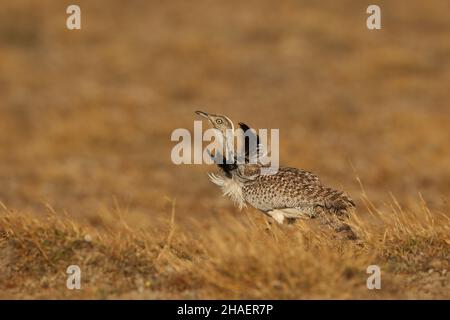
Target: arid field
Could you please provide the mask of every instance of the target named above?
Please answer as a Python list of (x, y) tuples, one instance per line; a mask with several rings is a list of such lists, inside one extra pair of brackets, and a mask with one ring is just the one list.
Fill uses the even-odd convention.
[[(382, 9), (382, 30), (366, 29), (366, 1), (251, 0), (247, 1), (49, 1), (17, 0), (0, 3), (0, 299), (313, 299), (450, 299), (450, 2), (446, 0), (375, 1)], [(287, 225), (268, 224), (270, 219), (251, 207), (240, 210), (210, 182), (206, 173), (218, 170), (212, 165), (173, 165), (171, 133), (179, 127), (194, 131), (195, 109), (228, 115), (255, 128), (280, 128), (280, 164), (314, 171), (327, 185), (347, 191), (358, 205), (349, 222), (359, 237), (356, 241), (343, 240), (313, 220)], [(66, 29), (66, 7), (77, 3), (81, 8), (82, 30)], [(66, 267), (77, 264), (81, 269), (81, 290), (66, 289)], [(381, 267), (381, 289), (369, 290), (366, 285), (368, 265)]]

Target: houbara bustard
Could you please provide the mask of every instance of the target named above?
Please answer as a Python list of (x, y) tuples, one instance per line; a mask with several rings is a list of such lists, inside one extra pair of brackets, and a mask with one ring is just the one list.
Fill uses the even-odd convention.
[[(297, 218), (307, 219), (319, 217), (331, 225), (338, 231), (346, 231), (349, 238), (353, 238), (354, 234), (348, 226), (343, 221), (351, 210), (355, 208), (355, 204), (351, 198), (343, 192), (323, 185), (316, 175), (306, 170), (280, 166), (274, 174), (262, 174), (263, 165), (259, 163), (248, 163), (248, 157), (251, 152), (246, 142), (245, 147), (245, 163), (238, 162), (228, 163), (223, 155), (215, 155), (223, 158), (223, 161), (217, 162), (222, 174), (209, 174), (211, 181), (222, 189), (224, 195), (230, 196), (235, 203), (240, 209), (248, 203), (271, 217), (281, 225), (285, 219), (291, 222)], [(207, 119), (211, 127), (219, 130), (222, 134), (225, 146), (225, 151), (232, 146), (226, 136), (226, 130), (234, 130), (233, 122), (226, 116), (197, 111), (197, 114)], [(244, 131), (251, 129), (243, 123), (239, 123), (240, 127)]]

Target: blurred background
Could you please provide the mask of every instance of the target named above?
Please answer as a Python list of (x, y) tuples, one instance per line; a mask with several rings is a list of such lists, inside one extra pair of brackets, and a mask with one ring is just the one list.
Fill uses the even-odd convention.
[[(431, 209), (445, 212), (449, 207), (447, 200), (450, 189), (450, 2), (446, 0), (347, 1), (205, 1), (38, 1), (2, 1), (0, 11), (0, 201), (12, 209), (45, 213), (45, 204), (95, 224), (95, 213), (116, 206), (123, 208), (140, 223), (153, 223), (151, 218), (167, 211), (167, 197), (177, 201), (178, 219), (214, 217), (220, 209), (242, 214), (208, 180), (206, 173), (216, 169), (205, 165), (173, 165), (170, 158), (172, 130), (179, 128), (193, 130), (194, 110), (226, 114), (235, 121), (243, 121), (255, 128), (280, 128), (280, 164), (303, 168), (317, 173), (326, 184), (346, 190), (359, 202), (361, 189), (355, 178), (359, 176), (370, 198), (379, 207), (395, 196), (403, 207), (415, 206), (421, 193)], [(382, 15), (382, 30), (371, 31), (366, 28), (366, 9), (369, 4), (379, 4)], [(81, 6), (81, 30), (67, 30), (66, 25), (66, 7), (72, 4)]]

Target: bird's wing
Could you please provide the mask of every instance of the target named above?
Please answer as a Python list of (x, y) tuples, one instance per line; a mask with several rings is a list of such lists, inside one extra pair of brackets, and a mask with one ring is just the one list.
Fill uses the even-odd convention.
[[(355, 206), (353, 200), (341, 191), (326, 187), (320, 184), (317, 176), (309, 172), (300, 169), (281, 167), (275, 175), (260, 175), (255, 179), (249, 181), (244, 184), (244, 190), (247, 201), (255, 207), (263, 211), (268, 211), (278, 209), (293, 209), (298, 210), (299, 214), (311, 216), (316, 215), (316, 208), (321, 208), (328, 212), (342, 213)], [(292, 210), (288, 214), (295, 214)]]
[(286, 167), (282, 167), (281, 169), (280, 167), (281, 173), (286, 179), (292, 179), (297, 182), (307, 185), (312, 184), (320, 184), (321, 182), (318, 176), (315, 174), (309, 171), (301, 169), (295, 168)]

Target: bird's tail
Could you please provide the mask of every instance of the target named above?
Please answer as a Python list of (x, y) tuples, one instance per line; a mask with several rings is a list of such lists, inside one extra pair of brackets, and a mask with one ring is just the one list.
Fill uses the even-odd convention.
[(354, 240), (358, 239), (358, 236), (347, 222), (347, 217), (348, 219), (350, 213), (356, 206), (353, 200), (347, 195), (344, 192), (330, 188), (325, 187), (323, 191), (325, 193), (323, 205), (321, 205), (322, 212), (326, 211), (334, 214), (331, 215), (325, 214), (320, 216), (322, 219), (322, 221), (329, 225), (343, 238), (349, 240)]
[(341, 191), (330, 188), (324, 188), (324, 208), (338, 215), (343, 215), (347, 216), (350, 210), (354, 209), (356, 206), (354, 201), (348, 195)]

